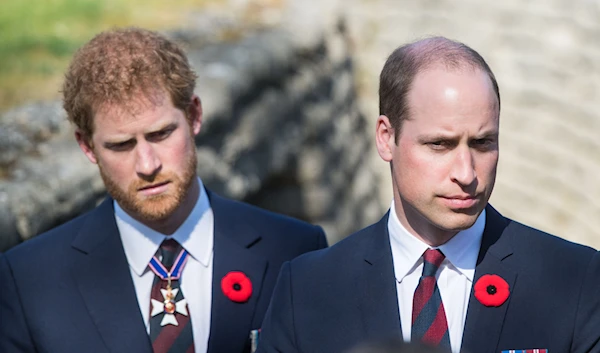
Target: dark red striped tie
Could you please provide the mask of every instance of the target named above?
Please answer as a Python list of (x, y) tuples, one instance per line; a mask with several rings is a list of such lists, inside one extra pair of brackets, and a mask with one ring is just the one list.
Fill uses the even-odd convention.
[[(179, 310), (173, 312), (173, 314), (169, 314), (166, 308), (164, 312), (152, 315), (154, 306), (151, 302), (150, 309), (150, 336), (152, 343), (154, 353), (165, 353), (170, 352), (193, 353), (194, 350), (192, 325), (186, 303), (185, 308), (186, 315), (182, 314)], [(166, 239), (161, 245), (156, 256), (167, 270), (170, 270), (175, 260), (182, 249), (181, 245), (176, 241), (172, 239)], [(151, 298), (162, 303), (166, 301), (164, 293), (167, 288), (168, 282), (155, 275), (154, 281), (151, 293)], [(184, 297), (179, 284), (179, 280), (171, 280), (171, 288), (173, 292), (177, 291), (173, 302), (181, 305), (181, 301)], [(171, 323), (165, 323), (165, 315), (174, 315), (175, 325), (172, 320), (167, 320)]]
[(416, 342), (421, 341), (429, 345), (443, 347), (450, 351), (450, 342), (446, 315), (435, 276), (438, 269), (445, 257), (441, 251), (432, 249), (427, 249), (423, 255), (424, 262), (423, 271), (414, 295), (413, 302), (411, 337), (411, 341)]

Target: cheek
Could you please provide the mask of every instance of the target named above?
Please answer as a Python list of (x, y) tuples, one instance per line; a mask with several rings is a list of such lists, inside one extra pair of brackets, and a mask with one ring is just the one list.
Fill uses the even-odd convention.
[(482, 156), (476, 165), (476, 169), (477, 175), (481, 177), (485, 177), (489, 180), (493, 180), (496, 174), (498, 161), (498, 153), (491, 154)]
[(102, 169), (104, 174), (112, 180), (123, 185), (127, 185), (128, 174), (131, 174), (132, 169), (131, 165), (131, 161), (123, 156), (122, 158), (99, 158), (98, 163), (99, 167)]
[(395, 167), (396, 174), (404, 179), (403, 182), (415, 185), (425, 184), (428, 182), (438, 182), (444, 179), (447, 174), (447, 161), (443, 157), (427, 151), (423, 148), (419, 148), (419, 146), (399, 146), (393, 158)]
[(190, 137), (185, 138), (181, 137), (178, 141), (168, 146), (168, 148), (163, 149), (160, 156), (163, 166), (171, 166), (171, 168), (175, 168), (180, 169), (186, 166), (187, 161), (190, 155), (195, 154), (196, 152), (194, 140), (189, 138)]

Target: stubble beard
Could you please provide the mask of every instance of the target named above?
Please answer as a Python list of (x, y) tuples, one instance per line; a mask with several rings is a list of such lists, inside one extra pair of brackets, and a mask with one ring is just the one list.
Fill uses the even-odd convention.
[[(119, 205), (124, 210), (138, 220), (152, 222), (164, 220), (174, 214), (188, 196), (187, 195), (196, 176), (197, 160), (194, 150), (187, 159), (182, 175), (180, 176), (172, 172), (158, 173), (154, 178), (147, 180), (141, 179), (137, 179), (128, 186), (127, 191), (122, 188), (105, 172), (100, 164), (98, 164), (100, 173), (108, 193)], [(174, 191), (157, 195), (145, 196), (140, 195), (139, 189), (154, 184), (158, 184), (169, 180), (174, 187)]]

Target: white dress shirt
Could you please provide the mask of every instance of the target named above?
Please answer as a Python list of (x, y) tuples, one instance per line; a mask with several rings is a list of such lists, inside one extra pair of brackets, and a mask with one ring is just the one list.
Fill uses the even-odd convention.
[[(434, 249), (439, 249), (444, 254), (445, 258), (436, 274), (437, 282), (447, 318), (452, 353), (456, 353), (460, 351), (467, 309), (478, 255), (485, 224), (485, 209), (471, 228), (461, 231), (446, 243)], [(389, 214), (388, 225), (396, 282), (398, 300), (403, 339), (407, 342), (411, 340), (411, 332), (413, 297), (423, 270), (422, 254), (430, 247), (419, 239), (409, 233), (399, 220), (396, 213), (394, 202), (392, 201)]]
[[(179, 228), (170, 236), (182, 245), (190, 254), (180, 279), (180, 286), (187, 301), (190, 317), (193, 327), (193, 337), (196, 352), (207, 352), (210, 329), (214, 231), (214, 218), (207, 194), (199, 177), (200, 195), (197, 202), (189, 216)], [(169, 237), (151, 229), (129, 216), (115, 201), (114, 205), (116, 221), (129, 265), (134, 284), (141, 313), (149, 333), (150, 294), (155, 274), (148, 267), (149, 262), (155, 254), (163, 240)]]

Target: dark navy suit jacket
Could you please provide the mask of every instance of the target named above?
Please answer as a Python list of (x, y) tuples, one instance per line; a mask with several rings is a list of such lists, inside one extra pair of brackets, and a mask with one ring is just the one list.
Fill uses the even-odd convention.
[[(488, 205), (486, 213), (486, 224), (475, 272), (474, 282), (485, 274), (497, 274), (510, 284), (510, 295), (507, 301), (499, 307), (485, 307), (471, 293), (462, 342), (462, 350), (471, 353), (489, 353), (512, 349), (549, 349), (549, 353), (567, 353), (600, 352), (600, 255), (593, 249), (557, 238), (505, 218)], [(258, 351), (262, 353), (341, 352), (362, 341), (402, 335), (393, 263), (388, 232), (386, 215), (381, 221), (354, 234), (329, 248), (301, 256), (283, 266), (264, 322)]]
[[(88, 353), (94, 352), (139, 353), (153, 352), (139, 307), (128, 265), (115, 221), (112, 199), (108, 199), (91, 212), (24, 243), (0, 256), (0, 353), (25, 352)], [(211, 321), (209, 344), (209, 353), (236, 352), (247, 350), (250, 331), (259, 328), (268, 305), (273, 288), (282, 263), (303, 253), (325, 247), (326, 242), (322, 228), (269, 212), (246, 204), (225, 199), (209, 192), (210, 203), (214, 213), (214, 252)], [(247, 303), (236, 303), (228, 299), (221, 290), (220, 281), (229, 271), (243, 271), (252, 281), (253, 293)]]

